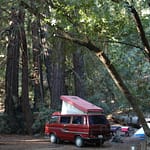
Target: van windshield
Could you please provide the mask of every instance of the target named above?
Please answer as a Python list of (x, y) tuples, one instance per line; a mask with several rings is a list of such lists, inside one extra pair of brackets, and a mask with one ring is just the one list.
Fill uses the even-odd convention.
[(89, 123), (90, 125), (101, 124), (107, 124), (108, 122), (105, 116), (101, 115), (91, 115), (93, 116), (89, 116)]
[(50, 121), (50, 123), (56, 123), (58, 121), (59, 117), (60, 116), (51, 116)]

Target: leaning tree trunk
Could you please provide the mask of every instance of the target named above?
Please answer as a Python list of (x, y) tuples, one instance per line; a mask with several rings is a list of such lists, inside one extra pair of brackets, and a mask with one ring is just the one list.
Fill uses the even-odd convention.
[(33, 75), (32, 73), (34, 88), (34, 108), (35, 110), (39, 108), (40, 104), (42, 103), (44, 98), (43, 97), (43, 82), (41, 80), (42, 75), (41, 70), (41, 50), (42, 46), (41, 48), (39, 29), (40, 31), (39, 22), (40, 21), (36, 20), (34, 21), (33, 21), (31, 26), (32, 28), (32, 35), (33, 49), (32, 47), (33, 51)]
[(97, 55), (101, 62), (102, 62), (109, 73), (111, 77), (117, 86), (124, 95), (131, 105), (139, 118), (142, 125), (144, 129), (148, 136), (149, 135), (150, 137), (150, 134), (149, 127), (148, 127), (143, 114), (139, 107), (138, 100), (137, 98), (132, 95), (126, 86), (118, 73), (113, 65), (108, 58), (104, 53), (105, 52), (100, 51), (102, 52), (97, 53)]
[(22, 108), (24, 116), (24, 121), (25, 127), (28, 133), (28, 134), (32, 134), (32, 128), (33, 118), (29, 102), (29, 98), (28, 77), (28, 56), (27, 47), (26, 36), (24, 28), (24, 18), (25, 12), (24, 14), (23, 8), (21, 11), (21, 8), (19, 12), (20, 28), (20, 36), (22, 52), (22, 93), (21, 97), (22, 103)]
[(141, 20), (138, 13), (135, 8), (131, 5), (131, 7), (128, 3), (128, 8), (129, 8), (133, 16), (133, 20), (134, 19), (136, 24), (137, 30), (141, 38), (141, 40), (143, 44), (144, 48), (144, 52), (147, 57), (148, 57), (148, 58), (150, 62), (150, 46), (144, 30)]
[(82, 50), (78, 48), (78, 50), (74, 52), (73, 57), (74, 73), (75, 89), (75, 95), (80, 96), (78, 97), (83, 97), (83, 99), (85, 94), (84, 79), (84, 62), (83, 57)]
[(19, 101), (18, 94), (18, 83), (19, 59), (19, 45), (20, 47), (19, 38), (19, 32), (17, 16), (18, 15), (16, 11), (13, 9), (11, 13), (11, 20), (12, 22), (10, 28), (10, 33), (8, 37), (9, 42), (8, 40), (7, 55), (7, 63), (6, 67), (5, 86), (6, 99), (5, 100), (5, 111), (6, 113), (11, 119), (9, 123), (9, 125), (13, 127), (17, 122), (16, 121), (16, 107), (14, 106), (18, 105)]

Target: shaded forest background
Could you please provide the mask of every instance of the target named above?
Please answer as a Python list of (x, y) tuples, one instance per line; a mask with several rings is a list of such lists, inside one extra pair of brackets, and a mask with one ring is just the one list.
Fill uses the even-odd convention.
[[(150, 48), (149, 44), (150, 36), (150, 1), (133, 0), (125, 1), (107, 0), (109, 1), (97, 0), (82, 1), (76, 0), (12, 0), (0, 0), (0, 19), (1, 23), (0, 28), (0, 100), (1, 108), (5, 108), (0, 117), (0, 133), (26, 133), (30, 134), (43, 132), (44, 124), (50, 114), (54, 111), (60, 110), (61, 106), (60, 95), (76, 95), (88, 100), (104, 109), (106, 114), (111, 114), (118, 111), (130, 112), (133, 115), (137, 115), (143, 124), (145, 123), (144, 117), (149, 114), (150, 98)], [(145, 125), (144, 129), (148, 129)]]

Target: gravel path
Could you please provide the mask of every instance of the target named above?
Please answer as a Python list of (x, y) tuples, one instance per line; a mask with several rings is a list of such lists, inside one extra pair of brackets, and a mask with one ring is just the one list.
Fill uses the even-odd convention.
[[(142, 142), (135, 139), (129, 138), (123, 138), (123, 143), (111, 142), (112, 141), (107, 142), (106, 141), (102, 147), (98, 147), (93, 145), (88, 145), (82, 148), (79, 148), (75, 146), (75, 145), (71, 143), (57, 144), (51, 144), (47, 138), (43, 137), (21, 136), (23, 135), (0, 135), (0, 150), (80, 150), (78, 149), (87, 150), (125, 150), (146, 150), (146, 149), (141, 149), (141, 145), (144, 148), (143, 144)], [(150, 147), (147, 147), (147, 149), (148, 150), (150, 150)]]

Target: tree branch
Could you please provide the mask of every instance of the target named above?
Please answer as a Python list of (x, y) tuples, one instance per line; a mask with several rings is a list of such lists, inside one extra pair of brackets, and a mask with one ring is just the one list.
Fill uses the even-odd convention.
[(72, 42), (76, 43), (82, 46), (84, 46), (92, 51), (96, 52), (96, 53), (101, 51), (100, 48), (96, 47), (89, 39), (85, 40), (81, 40), (77, 38), (75, 38), (69, 33), (61, 30), (57, 30), (58, 32), (57, 33), (59, 34), (56, 34), (56, 37), (58, 37), (62, 38), (66, 40), (68, 40)]
[(102, 42), (115, 43), (116, 43), (129, 46), (132, 47), (133, 47), (143, 50), (143, 48), (139, 46), (137, 46), (133, 44), (128, 43), (119, 41), (107, 40), (105, 41), (100, 41)]
[(129, 5), (129, 3), (125, 3), (129, 6), (128, 7), (133, 15), (133, 17), (135, 21), (137, 29), (138, 33), (139, 32), (141, 39), (142, 42), (144, 47), (144, 50), (147, 55), (150, 61), (150, 46), (147, 38), (146, 37), (144, 29), (139, 16), (137, 11), (136, 10), (133, 6)]
[[(45, 18), (46, 20), (46, 17), (38, 12), (38, 10), (34, 7), (30, 7), (26, 2), (22, 1), (20, 2), (21, 4), (20, 5), (24, 7), (26, 9), (32, 14), (33, 14), (40, 19), (44, 20)], [(52, 25), (48, 22), (47, 21), (48, 25), (50, 25), (50, 26)]]

